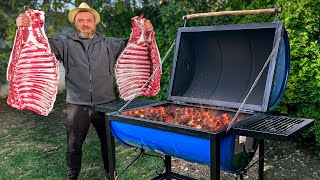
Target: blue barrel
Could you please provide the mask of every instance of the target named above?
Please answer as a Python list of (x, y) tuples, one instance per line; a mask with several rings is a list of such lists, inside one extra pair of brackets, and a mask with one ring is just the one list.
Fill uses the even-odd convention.
[[(154, 152), (176, 157), (192, 162), (200, 163), (201, 164), (210, 165), (210, 140), (186, 135), (171, 132), (149, 128), (141, 126), (135, 125), (114, 121), (111, 118), (111, 126), (112, 132), (115, 138), (122, 144), (126, 146), (132, 147), (139, 147), (148, 149)], [(251, 154), (243, 153), (236, 155), (235, 156), (234, 151), (236, 135), (228, 135), (221, 138), (220, 143), (220, 163), (222, 169), (231, 173), (235, 173), (236, 172), (248, 164), (251, 160), (254, 153), (253, 151)]]
[(284, 34), (280, 43), (278, 55), (277, 62), (273, 84), (273, 88), (272, 88), (270, 100), (269, 104), (268, 109), (271, 110), (279, 103), (282, 98), (287, 83), (290, 67), (290, 48), (288, 36), (286, 31), (284, 28)]

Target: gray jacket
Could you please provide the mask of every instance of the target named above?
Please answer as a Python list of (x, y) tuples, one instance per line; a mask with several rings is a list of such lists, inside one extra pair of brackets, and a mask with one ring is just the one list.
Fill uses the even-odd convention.
[(113, 83), (114, 81), (113, 70), (116, 59), (123, 50), (126, 44), (127, 40), (122, 40), (114, 38), (107, 38), (97, 32), (87, 49), (84, 48), (86, 47), (75, 32), (65, 37), (59, 37), (49, 40), (52, 50), (58, 60), (62, 61), (66, 71), (66, 77), (65, 77), (67, 93), (67, 102), (72, 104), (85, 105), (95, 105), (109, 102), (114, 100), (115, 96)]

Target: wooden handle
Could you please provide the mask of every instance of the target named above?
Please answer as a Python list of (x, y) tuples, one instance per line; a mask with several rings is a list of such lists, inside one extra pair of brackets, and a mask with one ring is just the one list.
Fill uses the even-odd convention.
[(184, 16), (183, 15), (183, 19), (191, 19), (205, 17), (217, 16), (230, 15), (239, 15), (256, 14), (262, 14), (275, 13), (279, 13), (281, 12), (281, 8), (272, 8), (268, 9), (264, 9), (252, 10), (232, 11), (226, 11), (214, 12), (204, 13), (192, 14)]

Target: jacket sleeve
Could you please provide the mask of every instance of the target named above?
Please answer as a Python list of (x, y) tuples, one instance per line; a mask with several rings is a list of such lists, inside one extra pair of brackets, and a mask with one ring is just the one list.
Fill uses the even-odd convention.
[(124, 49), (125, 48), (128, 41), (128, 39), (122, 39), (110, 38), (106, 38), (105, 43), (105, 45), (108, 51), (110, 57), (109, 60), (109, 66), (110, 64), (112, 75), (114, 72), (114, 66), (118, 57)]
[(61, 62), (64, 62), (65, 47), (66, 39), (65, 37), (57, 37), (55, 38), (49, 38), (49, 43), (52, 51), (55, 55), (57, 59)]
[(113, 51), (110, 54), (114, 56), (113, 58), (115, 59), (119, 58), (118, 57), (124, 49), (125, 48), (128, 41), (128, 39), (120, 39), (112, 38), (108, 38), (108, 42), (109, 41), (107, 46), (109, 46), (110, 51)]

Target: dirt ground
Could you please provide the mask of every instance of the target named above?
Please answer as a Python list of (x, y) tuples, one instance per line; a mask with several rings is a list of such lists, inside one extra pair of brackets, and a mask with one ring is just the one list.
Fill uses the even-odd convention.
[[(269, 180), (320, 180), (320, 158), (310, 149), (309, 145), (305, 144), (298, 140), (294, 141), (286, 142), (281, 142), (267, 141), (265, 147), (265, 153), (270, 149), (274, 149), (270, 153), (265, 156), (264, 173), (264, 179)], [(172, 163), (173, 171), (191, 177), (202, 180), (209, 179), (210, 175), (209, 171), (209, 167), (202, 165), (194, 163), (190, 163), (180, 159), (173, 158)], [(248, 170), (247, 174), (243, 176), (243, 179), (248, 180), (258, 180), (258, 162)], [(236, 175), (231, 174), (221, 171), (221, 179), (224, 180), (236, 179)], [(257, 160), (259, 155), (257, 151), (253, 159), (249, 165), (250, 165)]]
[[(298, 139), (288, 142), (282, 142), (266, 141), (265, 149), (266, 153), (270, 149), (274, 148), (265, 158), (264, 170), (265, 174), (264, 178), (268, 180), (316, 180), (320, 180), (320, 157), (318, 156), (312, 151), (310, 146)], [(174, 172), (198, 179), (209, 179), (210, 174), (209, 171), (209, 167), (194, 163), (187, 162), (183, 160), (175, 158), (172, 158), (172, 168)], [(1, 124), (2, 127), (6, 126), (10, 126), (10, 121), (17, 121), (19, 112), (14, 110), (6, 104), (6, 98), (0, 98), (0, 114), (1, 118), (5, 118), (7, 123)], [(243, 175), (245, 180), (254, 180), (258, 179), (258, 163), (248, 170), (247, 175)], [(61, 114), (61, 110), (66, 108), (64, 100), (57, 100), (55, 106), (61, 109), (50, 113), (57, 114), (51, 117), (64, 118)], [(237, 179), (235, 175), (221, 171), (221, 180)], [(251, 163), (258, 159), (258, 151), (257, 151)], [(0, 128), (4, 130), (7, 128)], [(64, 119), (60, 120), (64, 122)], [(0, 132), (3, 133), (7, 132)]]

